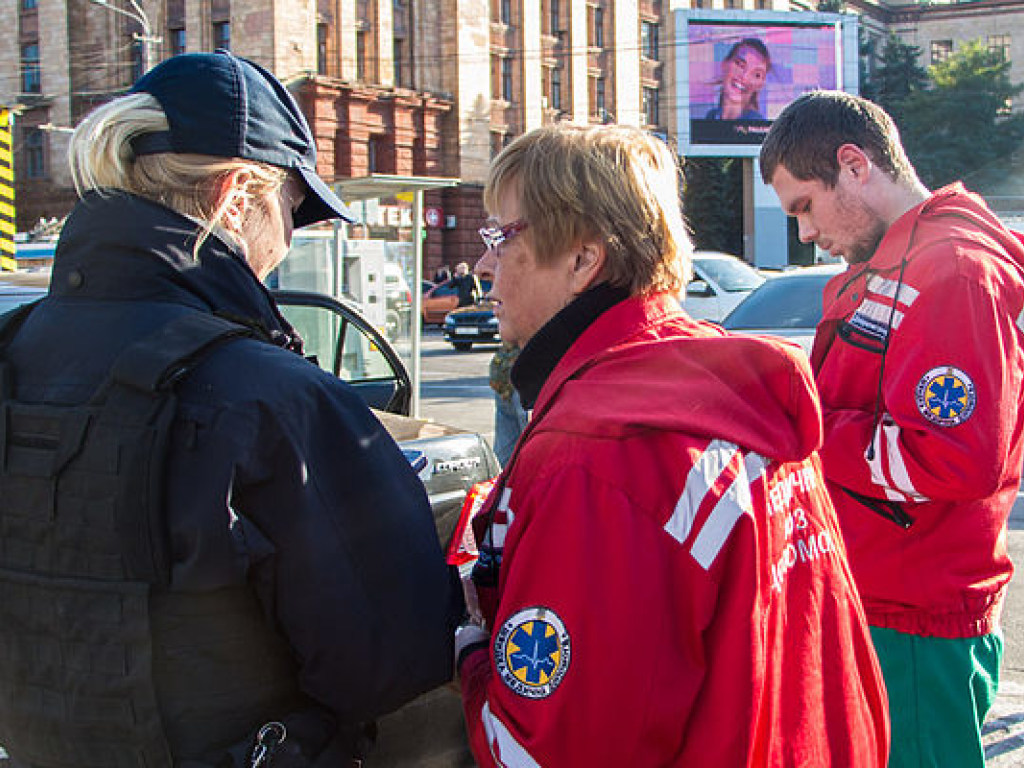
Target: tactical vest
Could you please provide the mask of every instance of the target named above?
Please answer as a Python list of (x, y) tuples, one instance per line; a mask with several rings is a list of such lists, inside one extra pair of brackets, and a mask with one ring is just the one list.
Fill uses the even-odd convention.
[[(284, 641), (268, 629), (258, 601), (246, 586), (200, 595), (169, 592), (170, 567), (164, 517), (164, 466), (176, 405), (175, 386), (211, 349), (251, 331), (206, 313), (188, 313), (126, 348), (117, 358), (108, 377), (88, 401), (79, 405), (50, 405), (15, 401), (14, 372), (5, 360), (7, 346), (33, 306), (28, 306), (0, 319), (0, 744), (25, 768), (169, 768), (183, 755), (191, 757), (226, 733), (241, 738), (277, 708), (298, 702), (295, 672)], [(155, 678), (162, 680), (159, 703)]]

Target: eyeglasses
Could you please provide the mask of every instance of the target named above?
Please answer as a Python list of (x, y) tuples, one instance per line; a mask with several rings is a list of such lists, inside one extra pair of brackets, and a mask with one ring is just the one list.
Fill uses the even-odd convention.
[(488, 250), (495, 249), (502, 244), (513, 238), (528, 228), (528, 222), (524, 220), (520, 219), (500, 227), (492, 225), (484, 227), (479, 229), (479, 233), (485, 245)]

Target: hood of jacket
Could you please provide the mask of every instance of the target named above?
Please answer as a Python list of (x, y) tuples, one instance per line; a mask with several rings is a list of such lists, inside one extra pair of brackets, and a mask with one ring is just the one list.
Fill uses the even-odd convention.
[(186, 305), (260, 328), (282, 346), (288, 345), (281, 336), (293, 337), (295, 333), (281, 315), (270, 293), (254, 274), (241, 253), (213, 232), (194, 255), (193, 250), (201, 224), (157, 203), (120, 191), (87, 192), (72, 211), (63, 229), (55, 255), (50, 290), (52, 296), (107, 300), (170, 302)]
[(575, 342), (556, 367), (541, 390), (529, 428), (531, 432), (560, 431), (605, 438), (626, 438), (651, 430), (674, 431), (697, 437), (724, 439), (769, 458), (784, 461), (800, 461), (820, 446), (822, 435), (821, 412), (809, 364), (798, 345), (779, 339), (729, 334), (717, 326), (692, 320), (669, 293), (629, 298), (600, 315)]

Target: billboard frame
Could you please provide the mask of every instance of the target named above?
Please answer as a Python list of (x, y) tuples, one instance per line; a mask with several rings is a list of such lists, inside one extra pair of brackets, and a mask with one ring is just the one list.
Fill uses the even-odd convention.
[(708, 25), (767, 27), (830, 27), (834, 29), (835, 69), (838, 89), (852, 93), (859, 93), (858, 17), (854, 14), (811, 12), (793, 12), (738, 10), (677, 9), (673, 11), (674, 37), (674, 83), (675, 89), (677, 150), (681, 156), (734, 157), (758, 157), (761, 143), (697, 143), (692, 140), (690, 62), (690, 24)]

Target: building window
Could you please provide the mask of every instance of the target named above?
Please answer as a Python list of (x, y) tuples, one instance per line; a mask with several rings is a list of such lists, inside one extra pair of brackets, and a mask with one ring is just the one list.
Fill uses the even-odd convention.
[(953, 49), (953, 40), (932, 40), (930, 47), (930, 63), (934, 65), (944, 62), (952, 55)]
[(562, 106), (561, 93), (562, 89), (561, 74), (561, 67), (554, 67), (551, 71), (551, 108), (555, 110), (561, 110)]
[(513, 98), (512, 58), (508, 57), (501, 57), (501, 82), (500, 86), (501, 98), (507, 102), (511, 102)]
[(168, 30), (168, 36), (171, 55), (178, 55), (186, 52), (186, 32), (184, 28), (172, 28)]
[(365, 79), (366, 73), (366, 43), (367, 33), (364, 31), (358, 31), (356, 34), (356, 79), (361, 81)]
[(992, 35), (988, 37), (987, 45), (989, 52), (1000, 54), (1003, 61), (1010, 61), (1010, 46), (1011, 36), (1007, 34), (1002, 35)]
[(499, 0), (499, 19), (502, 24), (510, 25), (512, 21), (512, 15), (511, 0)]
[(215, 49), (221, 49), (230, 50), (231, 44), (231, 30), (229, 21), (221, 21), (213, 23), (213, 31), (214, 45)]
[(323, 23), (319, 23), (316, 28), (317, 36), (317, 74), (322, 75), (327, 74), (327, 52), (328, 30), (328, 25)]
[(405, 79), (405, 68), (404, 64), (405, 58), (405, 41), (400, 39), (395, 39), (393, 46), (393, 57), (394, 77), (395, 85), (402, 87), (406, 86)]
[(725, 8), (730, 9), (736, 9), (742, 7), (740, 0), (726, 0), (725, 4)]
[(605, 81), (603, 77), (597, 77), (595, 81), (594, 113), (603, 120), (606, 113), (606, 106)]
[(505, 145), (505, 138), (503, 133), (494, 131), (489, 135), (491, 136), (490, 147), (490, 155), (492, 159), (498, 155)]
[(657, 88), (647, 87), (642, 88), (642, 105), (645, 123), (647, 125), (659, 125), (659, 93)]
[(21, 5), (22, 10), (29, 10), (37, 8), (37, 0), (22, 0)]
[(379, 139), (376, 137), (371, 137), (368, 142), (367, 147), (367, 169), (370, 174), (378, 172), (379, 160)]
[(23, 154), (25, 162), (24, 174), (25, 178), (45, 178), (44, 138), (41, 130), (34, 128), (26, 129), (24, 136)]
[(771, 8), (769, 0), (756, 0), (755, 8), (759, 10), (766, 10)]
[(21, 46), (22, 93), (41, 93), (41, 73), (39, 47), (38, 43), (32, 43)]
[(593, 45), (601, 49), (604, 45), (604, 35), (603, 8), (595, 6), (593, 14), (594, 25), (593, 34)]
[(559, 0), (550, 0), (550, 34), (555, 35), (561, 31), (560, 4)]
[(131, 45), (131, 80), (134, 84), (145, 72), (146, 68), (145, 52), (144, 47), (146, 43), (140, 40), (134, 40)]
[(647, 21), (641, 21), (641, 52), (643, 57), (649, 60), (655, 61), (659, 61), (659, 28), (657, 22)]

